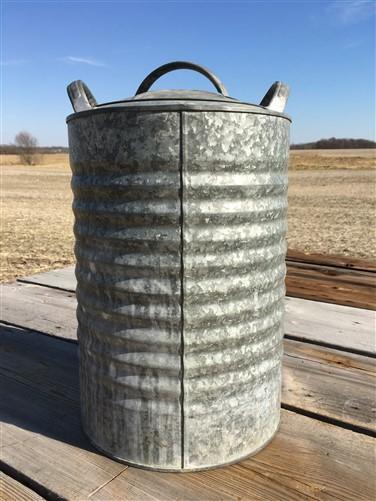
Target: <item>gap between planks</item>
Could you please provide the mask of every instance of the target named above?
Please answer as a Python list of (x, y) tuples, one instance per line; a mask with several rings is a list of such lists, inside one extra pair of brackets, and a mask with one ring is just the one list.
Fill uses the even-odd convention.
[[(360, 354), (371, 356), (376, 355), (375, 337), (376, 315), (374, 311), (297, 298), (285, 297), (286, 312), (285, 317), (285, 329), (286, 337), (292, 339)], [(75, 340), (77, 327), (76, 312), (76, 299), (74, 293), (52, 289), (34, 284), (25, 284), (16, 282), (11, 284), (2, 285), (2, 321), (10, 324), (33, 329), (41, 332)]]
[[(291, 408), (302, 409), (301, 413), (308, 412), (330, 419), (337, 423), (343, 423), (344, 427), (356, 429), (360, 432), (366, 430), (375, 433), (375, 415), (373, 401), (375, 386), (375, 370), (374, 361), (368, 357), (356, 355), (289, 340), (284, 340), (283, 374), (283, 385), (282, 402)], [(58, 346), (60, 351), (72, 353), (77, 353), (77, 343), (61, 343), (60, 339), (34, 332), (28, 329), (15, 328), (10, 326), (3, 326), (3, 338), (13, 332), (20, 338), (20, 346), (17, 350), (19, 359), (16, 366), (22, 366), (28, 371), (29, 358), (39, 356), (35, 346)], [(65, 379), (70, 388), (73, 384), (68, 375)], [(65, 374), (70, 374), (71, 370), (67, 366)], [(52, 357), (50, 363), (55, 363), (57, 358)], [(67, 391), (64, 386), (56, 391)], [(28, 383), (23, 378), (23, 385)]]
[(376, 273), (376, 261), (357, 258), (353, 258), (346, 256), (330, 254), (308, 253), (292, 249), (288, 249), (286, 259), (286, 261), (321, 265), (336, 268), (343, 268), (346, 270), (352, 270), (365, 271), (371, 273)]
[[(19, 470), (24, 477), (54, 491), (60, 497), (71, 499), (86, 499), (89, 495), (95, 501), (121, 498), (125, 500), (148, 499), (168, 500), (179, 499), (232, 500), (246, 496), (252, 491), (255, 499), (289, 499), (294, 500), (336, 497), (343, 499), (371, 499), (374, 494), (372, 471), (374, 444), (370, 437), (282, 409), (282, 424), (279, 432), (270, 445), (254, 457), (230, 467), (198, 473), (173, 474), (148, 472), (130, 467), (124, 471), (124, 466), (94, 452), (79, 428), (77, 352), (75, 346), (55, 338), (4, 328), (3, 335), (5, 351), (1, 358), (1, 369), (5, 380), (2, 412), (15, 426), (4, 425), (9, 436), (4, 448), (4, 460), (11, 467)], [(370, 369), (369, 360), (354, 356), (348, 370), (350, 382), (359, 366), (366, 374)], [(333, 362), (327, 371), (332, 374), (336, 365), (347, 364), (342, 353), (332, 354), (326, 356)], [(300, 369), (304, 371), (307, 361), (315, 362), (316, 353), (307, 353), (307, 360), (303, 360)], [(301, 359), (308, 350), (307, 346), (299, 346), (294, 358)], [(358, 391), (355, 385), (350, 393), (356, 399)], [(323, 386), (319, 380), (315, 390), (323, 392)], [(306, 384), (312, 384), (312, 377), (307, 377)], [(314, 388), (302, 389), (314, 392)]]
[[(0, 471), (0, 501), (42, 501), (46, 498), (41, 497), (38, 493), (26, 485), (9, 475), (6, 475), (4, 472)], [(0, 466), (1, 469), (1, 463)]]
[[(315, 301), (323, 301), (329, 303), (340, 304), (367, 309), (376, 310), (376, 273), (347, 267), (337, 267), (332, 265), (333, 257), (329, 263), (321, 264), (314, 262), (286, 260), (287, 267), (286, 284), (288, 296), (299, 297)], [(27, 277), (20, 278), (19, 281), (23, 283), (32, 283), (60, 290), (75, 292), (76, 284), (74, 265), (60, 269), (42, 273)]]
[[(372, 475), (374, 460), (369, 465), (365, 456), (373, 453), (372, 440), (366, 437), (363, 443), (357, 443), (357, 434), (286, 411), (282, 411), (282, 418), (279, 432), (271, 443), (255, 456), (227, 468), (180, 475), (166, 473), (158, 475), (144, 470), (130, 468), (92, 498), (96, 501), (105, 501), (116, 498), (116, 493), (133, 491), (131, 496), (124, 499), (158, 500), (169, 501), (180, 499), (191, 501), (202, 499), (206, 501), (250, 499), (255, 500), (276, 499), (295, 501), (314, 499), (368, 500), (373, 498), (375, 491)], [(372, 478), (366, 478), (369, 473)]]

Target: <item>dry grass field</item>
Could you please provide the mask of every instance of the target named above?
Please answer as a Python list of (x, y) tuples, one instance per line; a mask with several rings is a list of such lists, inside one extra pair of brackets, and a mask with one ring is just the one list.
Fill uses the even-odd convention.
[(5, 281), (39, 271), (62, 267), (73, 262), (73, 239), (72, 230), (73, 218), (71, 209), (72, 197), (70, 187), (70, 171), (67, 161), (67, 155), (48, 155), (48, 161), (44, 165), (32, 166), (25, 166), (8, 163), (8, 159), (3, 157), (2, 174), (2, 208), (2, 235), (0, 280)]
[[(338, 254), (372, 259), (376, 259), (376, 235), (375, 226), (376, 204), (376, 169), (375, 150), (314, 150), (296, 151), (291, 153), (289, 199), (289, 221), (288, 242), (290, 248), (311, 252)], [(11, 155), (2, 156), (2, 236), (0, 281), (8, 281), (18, 277), (64, 266), (73, 263), (73, 246), (70, 177), (67, 154), (50, 154), (43, 157), (38, 165), (30, 166), (19, 165), (17, 156)]]
[(355, 169), (376, 168), (376, 149), (331, 149), (329, 150), (291, 150), (290, 155), (290, 168), (293, 170), (298, 170), (313, 169), (318, 170), (341, 169)]

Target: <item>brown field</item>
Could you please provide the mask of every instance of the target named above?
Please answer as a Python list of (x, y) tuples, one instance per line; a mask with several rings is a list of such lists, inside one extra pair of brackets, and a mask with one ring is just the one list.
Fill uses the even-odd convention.
[[(372, 259), (376, 259), (376, 235), (375, 226), (376, 204), (376, 169), (375, 150), (312, 150), (300, 151), (294, 150), (291, 155), (289, 182), (289, 219), (288, 242), (290, 248), (311, 252), (338, 254)], [(18, 277), (68, 265), (74, 262), (72, 225), (73, 219), (71, 208), (70, 173), (67, 154), (50, 154), (43, 157), (38, 165), (32, 166), (19, 165), (17, 155), (2, 156), (2, 240), (0, 281), (7, 281)]]
[(326, 170), (331, 169), (355, 169), (376, 168), (376, 149), (330, 149), (328, 150), (291, 150), (290, 155), (290, 168), (296, 170), (313, 169), (322, 169)]

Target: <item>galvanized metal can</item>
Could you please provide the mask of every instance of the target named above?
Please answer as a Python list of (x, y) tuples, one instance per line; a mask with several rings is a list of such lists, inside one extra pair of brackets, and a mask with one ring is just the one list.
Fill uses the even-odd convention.
[[(290, 119), (282, 113), (289, 92), (284, 84), (275, 83), (258, 106), (229, 98), (223, 85), (209, 70), (191, 63), (177, 62), (158, 68), (145, 79), (135, 97), (99, 106), (83, 81), (73, 82), (67, 89), (76, 113), (67, 117), (74, 198), (77, 285), (82, 415), (84, 430), (94, 445), (107, 455), (135, 466), (174, 471), (204, 469), (235, 462), (262, 449), (276, 433), (280, 413), (282, 330), (286, 243), (287, 177)], [(162, 74), (181, 67), (200, 71), (214, 83), (218, 93), (191, 91), (148, 91), (151, 84)]]

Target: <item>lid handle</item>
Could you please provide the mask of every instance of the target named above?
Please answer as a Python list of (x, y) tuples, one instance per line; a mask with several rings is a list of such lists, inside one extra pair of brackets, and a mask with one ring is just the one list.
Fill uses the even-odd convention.
[(91, 109), (97, 105), (96, 100), (90, 90), (85, 83), (81, 80), (77, 80), (69, 84), (67, 88), (67, 92), (73, 108), (75, 112), (85, 111)]
[(267, 108), (267, 109), (278, 112), (283, 112), (285, 108), (288, 98), (290, 92), (289, 87), (285, 84), (279, 81), (273, 83), (265, 95), (259, 105)]
[(196, 71), (201, 74), (207, 77), (213, 84), (218, 92), (225, 96), (229, 96), (226, 88), (216, 75), (214, 74), (208, 69), (200, 65), (191, 62), (183, 61), (176, 61), (174, 62), (168, 63), (159, 67), (150, 73), (142, 82), (136, 91), (136, 95), (147, 92), (156, 80), (167, 73), (175, 70), (184, 69), (188, 69)]

